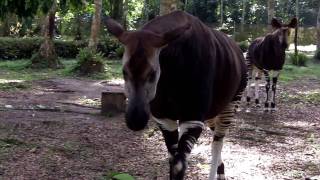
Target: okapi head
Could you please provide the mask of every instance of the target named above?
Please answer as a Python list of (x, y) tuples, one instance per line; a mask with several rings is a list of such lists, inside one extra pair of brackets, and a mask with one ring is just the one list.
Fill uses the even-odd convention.
[(289, 24), (283, 24), (276, 19), (274, 17), (271, 22), (271, 24), (274, 30), (272, 34), (278, 37), (280, 43), (284, 48), (288, 48), (288, 37), (290, 33), (290, 28), (295, 28), (297, 25), (297, 18), (292, 18)]
[(184, 33), (190, 26), (188, 25), (178, 26), (169, 31), (158, 34), (145, 29), (134, 31), (125, 31), (121, 25), (109, 17), (106, 21), (106, 25), (109, 32), (115, 36), (124, 45), (125, 49), (124, 54), (122, 59), (123, 63), (123, 75), (125, 82), (125, 93), (128, 99), (128, 104), (125, 115), (126, 123), (129, 129), (136, 131), (144, 129), (148, 122), (150, 114), (149, 102), (155, 97), (157, 84), (160, 76), (160, 71), (159, 56), (161, 49)]

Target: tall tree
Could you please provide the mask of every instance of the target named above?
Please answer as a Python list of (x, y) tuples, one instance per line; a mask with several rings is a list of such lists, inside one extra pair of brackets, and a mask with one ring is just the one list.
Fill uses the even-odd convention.
[(44, 41), (41, 45), (39, 51), (36, 55), (31, 58), (31, 62), (32, 62), (31, 66), (37, 68), (42, 68), (46, 67), (53, 68), (58, 68), (62, 66), (62, 64), (59, 60), (57, 54), (56, 55), (53, 39), (54, 36), (55, 20), (57, 8), (57, 1), (53, 0), (49, 10), (46, 17), (46, 21), (44, 27), (45, 27), (44, 34)]
[(175, 10), (177, 10), (177, 0), (160, 0), (160, 15), (164, 15), (169, 13)]
[(271, 21), (274, 16), (275, 1), (276, 0), (268, 0), (268, 30), (270, 31), (272, 30)]
[(220, 5), (220, 19), (221, 27), (223, 24), (223, 16), (224, 14), (223, 9), (224, 5), (223, 2), (224, 0), (219, 1), (221, 2)]
[(98, 42), (98, 38), (100, 29), (101, 19), (102, 1), (103, 0), (94, 0), (95, 10), (95, 11), (92, 22), (91, 28), (91, 32), (90, 36), (89, 45), (88, 45), (90, 49), (94, 52), (96, 51), (97, 46)]
[(295, 13), (295, 15), (298, 20), (298, 23), (295, 28), (294, 44), (295, 48), (295, 57), (298, 58), (297, 54), (298, 55), (297, 43), (298, 45), (298, 36), (299, 20), (299, 0), (296, 0), (295, 5), (295, 10), (296, 8)]
[(320, 51), (320, 2), (319, 4), (319, 8), (317, 18), (317, 50)]
[(244, 28), (245, 18), (246, 4), (246, 0), (242, 0), (242, 10), (241, 25), (241, 32), (243, 32)]

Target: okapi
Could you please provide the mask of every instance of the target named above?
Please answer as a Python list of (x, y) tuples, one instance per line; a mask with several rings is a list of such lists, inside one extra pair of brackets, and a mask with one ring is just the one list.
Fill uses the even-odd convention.
[(221, 159), (221, 154), (223, 139), (233, 119), (234, 113), (234, 102), (240, 99), (240, 95), (245, 88), (247, 79), (246, 66), (243, 55), (236, 43), (224, 34), (209, 28), (197, 18), (182, 11), (176, 11), (169, 14), (155, 18), (136, 31), (125, 31), (120, 24), (110, 18), (106, 19), (106, 26), (110, 33), (116, 36), (125, 47), (123, 58), (123, 75), (125, 82), (125, 93), (128, 99), (128, 104), (125, 115), (126, 124), (129, 129), (136, 131), (144, 129), (147, 125), (150, 114), (157, 123), (163, 135), (169, 154), (170, 180), (180, 180), (184, 178), (187, 167), (187, 159), (194, 145), (205, 127), (205, 121), (214, 132), (212, 152), (212, 166), (209, 179), (215, 179), (217, 173), (219, 179), (224, 179), (224, 166)]
[[(272, 18), (271, 24), (274, 30), (273, 32), (266, 35), (267, 36), (257, 38), (250, 44), (246, 58), (248, 69), (248, 77), (247, 96), (246, 100), (248, 106), (250, 104), (251, 94), (251, 82), (254, 74), (255, 76), (255, 102), (258, 107), (259, 105), (259, 90), (258, 81), (260, 78), (260, 73), (263, 72), (265, 77), (266, 83), (265, 87), (266, 89), (265, 112), (269, 110), (269, 106), (273, 110), (275, 110), (276, 103), (275, 102), (276, 86), (281, 69), (282, 70), (285, 60), (285, 51), (288, 47), (288, 37), (290, 32), (290, 28), (295, 28), (297, 24), (297, 19), (293, 18), (289, 24), (283, 24), (276, 19)], [(272, 72), (272, 99), (271, 104), (269, 101), (270, 95), (270, 78), (269, 73)]]

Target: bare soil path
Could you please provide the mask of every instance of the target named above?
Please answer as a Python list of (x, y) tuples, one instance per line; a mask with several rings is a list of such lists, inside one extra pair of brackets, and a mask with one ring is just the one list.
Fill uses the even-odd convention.
[[(58, 179), (103, 179), (103, 176), (111, 172), (126, 172), (140, 179), (150, 180), (157, 179), (168, 179), (167, 155), (162, 136), (153, 122), (149, 123), (149, 128), (142, 132), (135, 133), (130, 131), (125, 127), (123, 114), (112, 117), (104, 117), (99, 115), (99, 99), (102, 91), (118, 89), (122, 87), (99, 81), (74, 79), (52, 79), (48, 80), (33, 81), (31, 89), (5, 92), (0, 90), (0, 179), (34, 179), (49, 180)], [(313, 94), (320, 91), (320, 81), (315, 79), (305, 79), (305, 80), (284, 85), (280, 84), (279, 110), (274, 113), (265, 113), (256, 108), (251, 113), (241, 112), (236, 116), (236, 124), (230, 131), (229, 136), (225, 138), (223, 157), (225, 163), (227, 179), (242, 180), (255, 180), (302, 179), (309, 177), (320, 180), (320, 104), (318, 96)], [(207, 179), (210, 166), (212, 132), (206, 130), (193, 150), (190, 160), (187, 179)]]

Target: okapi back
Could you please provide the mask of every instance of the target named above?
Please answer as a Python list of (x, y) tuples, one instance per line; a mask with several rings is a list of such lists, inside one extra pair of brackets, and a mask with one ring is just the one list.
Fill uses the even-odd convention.
[(160, 53), (160, 59), (161, 75), (158, 83), (156, 96), (151, 103), (151, 111), (154, 116), (158, 118), (166, 118), (184, 120), (202, 120), (214, 117), (246, 87), (246, 68), (241, 50), (234, 41), (222, 33), (211, 29), (201, 22), (199, 19), (181, 11), (177, 11), (169, 16), (164, 16), (157, 18), (145, 25), (142, 29), (160, 34), (169, 31), (173, 27), (178, 25), (190, 24), (190, 28), (175, 41), (167, 45)]
[(285, 60), (285, 51), (288, 46), (286, 42), (281, 44), (279, 40), (278, 36), (271, 34), (266, 35), (268, 36), (256, 38), (249, 47), (248, 54), (249, 52), (250, 61), (258, 68), (262, 70), (262, 69), (269, 70), (282, 70)]

